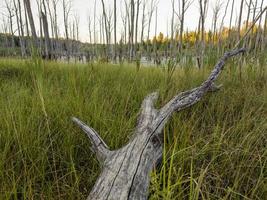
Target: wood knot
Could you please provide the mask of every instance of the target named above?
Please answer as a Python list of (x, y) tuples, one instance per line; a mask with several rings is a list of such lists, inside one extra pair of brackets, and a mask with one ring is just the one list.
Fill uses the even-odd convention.
[(155, 136), (152, 136), (151, 141), (153, 145), (154, 148), (157, 148), (161, 146), (162, 144), (161, 140), (160, 139), (157, 135), (153, 135)]

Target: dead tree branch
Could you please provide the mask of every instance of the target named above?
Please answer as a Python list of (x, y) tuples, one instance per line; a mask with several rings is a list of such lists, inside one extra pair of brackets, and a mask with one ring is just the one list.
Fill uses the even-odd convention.
[(191, 106), (200, 101), (205, 94), (210, 91), (215, 91), (221, 86), (216, 86), (215, 82), (222, 70), (227, 60), (232, 57), (245, 52), (244, 48), (225, 53), (224, 55), (215, 66), (214, 69), (206, 80), (198, 87), (181, 93), (172, 98), (168, 103), (158, 110), (153, 106), (158, 97), (158, 93), (156, 92), (149, 95), (143, 101), (139, 118), (132, 140), (123, 147), (117, 150), (111, 151), (110, 150), (98, 134), (92, 129), (76, 118), (72, 119), (88, 136), (92, 144), (92, 150), (96, 152), (98, 159), (103, 163), (103, 169), (94, 186), (88, 198), (88, 199), (101, 200), (143, 200), (147, 199), (150, 180), (150, 173), (155, 165), (162, 159), (163, 139), (163, 129), (168, 120), (174, 112), (179, 111)]

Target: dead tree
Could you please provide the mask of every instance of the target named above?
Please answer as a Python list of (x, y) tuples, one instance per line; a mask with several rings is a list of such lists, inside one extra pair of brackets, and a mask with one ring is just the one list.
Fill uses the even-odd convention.
[(43, 25), (44, 34), (45, 38), (45, 55), (46, 59), (51, 59), (51, 43), (49, 33), (48, 22), (47, 18), (47, 14), (45, 14), (42, 10), (41, 13)]
[(200, 15), (199, 20), (198, 31), (198, 35), (201, 34), (200, 48), (199, 49), (200, 52), (196, 53), (198, 54), (197, 60), (199, 69), (200, 68), (202, 68), (204, 63), (204, 59), (205, 45), (205, 24), (208, 8), (208, 6), (209, 0), (199, 0)]
[[(23, 58), (26, 54), (26, 44), (24, 34), (23, 22), (22, 15), (21, 3), (20, 0), (17, 0), (17, 4), (18, 16), (17, 22), (19, 31), (21, 37), (20, 38), (21, 52)], [(15, 5), (15, 2), (16, 4), (15, 0), (13, 0)]]
[[(176, 15), (177, 15), (179, 22), (180, 26), (179, 35), (179, 46), (178, 44), (179, 49), (178, 49), (181, 54), (181, 52), (183, 44), (184, 25), (185, 19), (185, 14), (187, 10), (188, 10), (190, 6), (193, 2), (192, 0), (182, 0), (180, 1), (182, 2), (178, 1), (178, 6), (179, 8), (178, 13), (174, 10), (176, 9), (173, 8)], [(172, 5), (173, 7), (175, 6), (174, 5)], [(172, 3), (173, 4), (173, 0)]]
[(113, 58), (116, 63), (116, 61), (117, 53), (116, 55), (117, 47), (117, 0), (114, 0), (114, 54)]
[(180, 111), (191, 106), (200, 101), (205, 94), (210, 91), (215, 91), (222, 86), (216, 86), (215, 82), (223, 68), (226, 61), (231, 57), (244, 52), (246, 50), (242, 48), (243, 49), (234, 50), (224, 54), (224, 55), (216, 65), (207, 80), (203, 82), (200, 86), (188, 91), (182, 92), (174, 97), (165, 105), (159, 109), (154, 108), (154, 104), (158, 97), (158, 93), (156, 92), (149, 95), (143, 101), (140, 114), (134, 134), (130, 142), (120, 149), (116, 150), (110, 150), (109, 148), (94, 129), (88, 126), (77, 118), (72, 119), (88, 136), (92, 144), (92, 148), (103, 168), (101, 173), (87, 199), (102, 200), (143, 200), (147, 199), (150, 180), (150, 173), (156, 164), (161, 161), (163, 145), (163, 129), (165, 125), (175, 111)]
[(6, 0), (5, 1), (6, 8), (8, 12), (9, 31), (11, 35), (11, 42), (12, 40), (11, 44), (12, 50), (15, 46), (15, 33), (13, 25), (14, 25), (13, 20), (14, 15), (15, 15), (13, 10), (14, 10), (13, 6), (15, 5), (12, 6), (12, 2), (10, 2)]
[(34, 43), (33, 41), (33, 47), (37, 49), (38, 45), (38, 40), (35, 27), (34, 21), (32, 13), (31, 5), (29, 0), (24, 0), (24, 4), (27, 11), (27, 14), (29, 22), (31, 29), (31, 31)]
[(239, 15), (238, 22), (238, 28), (237, 32), (238, 30), (238, 36), (237, 34), (238, 38), (236, 39), (240, 40), (241, 36), (241, 28), (242, 18), (243, 8), (244, 0), (241, 0), (240, 7)]
[(222, 3), (221, 4), (220, 0), (217, 0), (213, 9), (213, 20), (212, 24), (213, 26), (213, 44), (215, 44), (217, 39), (217, 25), (220, 9), (221, 11)]

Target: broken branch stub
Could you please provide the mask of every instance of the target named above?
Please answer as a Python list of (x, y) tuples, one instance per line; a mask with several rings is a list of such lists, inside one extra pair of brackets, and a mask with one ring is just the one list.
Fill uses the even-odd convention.
[(88, 136), (92, 144), (92, 149), (96, 154), (103, 167), (102, 171), (88, 197), (88, 200), (146, 200), (148, 196), (149, 180), (150, 173), (157, 162), (158, 163), (162, 158), (163, 140), (163, 128), (174, 111), (180, 111), (195, 104), (208, 92), (217, 90), (222, 86), (216, 86), (214, 82), (218, 77), (225, 63), (229, 58), (239, 54), (245, 52), (244, 48), (225, 53), (224, 55), (215, 66), (209, 77), (200, 86), (188, 91), (179, 94), (175, 96), (165, 105), (159, 110), (155, 109), (154, 104), (158, 97), (158, 93), (153, 93), (147, 96), (143, 101), (139, 118), (132, 140), (123, 147), (117, 150), (111, 151), (95, 130), (89, 127), (75, 117), (73, 120)]

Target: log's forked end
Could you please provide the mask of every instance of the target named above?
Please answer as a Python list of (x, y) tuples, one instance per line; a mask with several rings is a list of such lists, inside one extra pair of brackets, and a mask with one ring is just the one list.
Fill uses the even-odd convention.
[(71, 117), (72, 121), (85, 132), (90, 140), (91, 144), (92, 144), (92, 148), (91, 148), (94, 153), (96, 153), (98, 161), (101, 163), (102, 162), (108, 157), (111, 151), (110, 151), (108, 146), (107, 145), (96, 131), (92, 128), (88, 126), (83, 122), (77, 118), (75, 117)]

